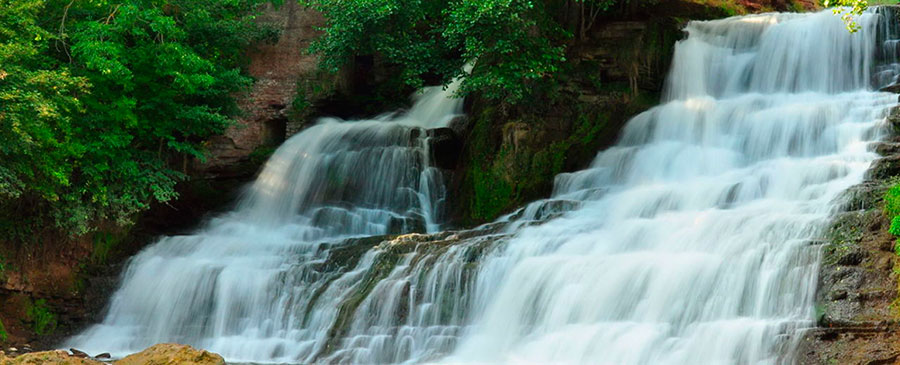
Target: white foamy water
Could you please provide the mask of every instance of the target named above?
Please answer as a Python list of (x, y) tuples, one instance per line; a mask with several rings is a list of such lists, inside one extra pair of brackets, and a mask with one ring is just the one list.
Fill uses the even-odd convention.
[[(446, 361), (451, 363), (742, 364), (790, 363), (801, 330), (812, 326), (819, 249), (808, 242), (820, 239), (829, 218), (840, 206), (842, 192), (860, 181), (876, 156), (869, 147), (883, 136), (883, 121), (898, 96), (871, 91), (897, 80), (896, 13), (882, 9), (860, 17), (861, 32), (851, 35), (833, 14), (767, 14), (688, 24), (688, 38), (678, 43), (663, 104), (631, 119), (616, 146), (600, 153), (588, 170), (558, 176), (553, 198), (531, 204), (491, 228), (425, 237), (338, 241), (333, 244), (311, 244), (336, 236), (382, 234), (397, 224), (427, 220), (433, 189), (422, 176), (429, 170), (418, 143), (402, 147), (411, 137), (403, 122), (325, 122), (293, 138), (273, 156), (240, 209), (214, 221), (194, 235), (166, 238), (138, 255), (129, 266), (105, 320), (72, 340), (72, 345), (92, 352), (113, 351), (122, 354), (162, 341), (185, 342), (223, 354), (229, 361), (379, 363)], [(445, 120), (459, 108), (430, 93), (406, 119)]]
[(875, 155), (868, 146), (880, 138), (883, 119), (897, 100), (897, 95), (872, 92), (872, 79), (887, 22), (897, 22), (895, 14), (869, 13), (861, 18), (862, 32), (849, 35), (840, 20), (829, 12), (814, 14), (768, 14), (689, 24), (688, 39), (678, 42), (664, 104), (630, 120), (618, 145), (598, 155), (590, 169), (557, 177), (555, 198), (580, 201), (581, 208), (544, 224), (520, 228), (508, 244), (484, 259), (478, 275), (503, 279), (478, 284), (475, 321), (449, 360), (481, 362), (633, 364), (749, 364), (790, 362), (799, 329), (812, 326), (819, 250), (808, 243), (819, 238), (843, 191), (862, 180)]
[(124, 355), (163, 341), (185, 343), (220, 352), (231, 361), (308, 362), (321, 351), (339, 308), (327, 303), (313, 310), (312, 293), (327, 287), (333, 291), (345, 284), (346, 293), (325, 292), (320, 300), (333, 294), (338, 302), (356, 285), (351, 274), (339, 279), (317, 270), (329, 248), (324, 242), (346, 237), (437, 230), (446, 194), (442, 173), (429, 163), (426, 128), (442, 127), (461, 112), (462, 100), (451, 96), (457, 88), (455, 84), (447, 89), (429, 87), (416, 96), (416, 104), (405, 113), (360, 121), (323, 120), (287, 141), (275, 152), (233, 212), (214, 219), (193, 235), (165, 237), (131, 259), (104, 321), (70, 340), (73, 346), (90, 351)]

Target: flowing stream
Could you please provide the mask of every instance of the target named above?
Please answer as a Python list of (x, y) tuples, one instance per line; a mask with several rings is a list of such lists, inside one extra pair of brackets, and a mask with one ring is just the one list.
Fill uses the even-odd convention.
[[(885, 134), (884, 118), (897, 101), (897, 95), (872, 91), (897, 81), (897, 13), (880, 7), (860, 17), (861, 31), (851, 35), (830, 11), (813, 14), (767, 14), (689, 23), (686, 38), (678, 43), (662, 104), (630, 120), (617, 145), (599, 154), (588, 169), (558, 176), (552, 198), (531, 204), (493, 224), (457, 232), (439, 232), (441, 203), (446, 195), (440, 172), (429, 165), (426, 128), (444, 125), (459, 112), (459, 100), (445, 97), (448, 91), (429, 88), (408, 113), (372, 121), (343, 122), (326, 120), (287, 141), (273, 156), (236, 211), (215, 219), (193, 235), (164, 238), (132, 259), (104, 321), (69, 341), (71, 345), (91, 352), (129, 353), (158, 342), (186, 343), (214, 351), (235, 362), (280, 363), (339, 362), (366, 363), (419, 362), (653, 364), (738, 364), (789, 363), (803, 329), (813, 326), (819, 249), (809, 243), (820, 239), (830, 216), (842, 205), (842, 192), (861, 181), (876, 155), (870, 147)], [(426, 230), (431, 235), (376, 236)]]

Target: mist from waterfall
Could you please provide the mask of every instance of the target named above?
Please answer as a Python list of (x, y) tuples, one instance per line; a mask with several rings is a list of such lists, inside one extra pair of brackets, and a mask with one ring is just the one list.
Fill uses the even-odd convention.
[(276, 152), (237, 210), (214, 220), (193, 235), (164, 238), (131, 260), (105, 320), (70, 341), (73, 346), (92, 352), (129, 353), (160, 341), (186, 343), (220, 353), (232, 362), (281, 363), (396, 363), (411, 362), (653, 364), (789, 363), (803, 330), (813, 326), (819, 247), (828, 219), (842, 207), (844, 190), (863, 181), (868, 168), (877, 157), (871, 146), (886, 134), (884, 118), (897, 103), (897, 95), (873, 91), (898, 81), (897, 14), (890, 8), (876, 8), (859, 17), (860, 32), (851, 35), (830, 11), (811, 14), (766, 14), (688, 23), (686, 40), (678, 41), (662, 104), (631, 119), (615, 146), (598, 154), (589, 169), (557, 176), (552, 197), (529, 205), (495, 223), (464, 231), (380, 237), (365, 236), (410, 231), (409, 226), (426, 220), (434, 232), (433, 208), (446, 192), (430, 178), (422, 129), (426, 120), (441, 125), (460, 111), (458, 101), (429, 90), (408, 114), (389, 120), (346, 122), (325, 120), (288, 141)]

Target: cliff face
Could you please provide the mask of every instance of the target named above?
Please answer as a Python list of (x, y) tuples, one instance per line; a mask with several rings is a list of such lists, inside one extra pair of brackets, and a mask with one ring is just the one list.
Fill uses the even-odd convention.
[(299, 83), (318, 77), (316, 57), (305, 52), (310, 43), (319, 33), (314, 29), (325, 24), (321, 15), (304, 7), (296, 1), (287, 1), (278, 9), (269, 3), (259, 21), (280, 31), (280, 37), (275, 44), (261, 44), (249, 52), (249, 72), (255, 81), (249, 93), (241, 99), (240, 106), (244, 114), (222, 135), (207, 140), (207, 160), (195, 166), (197, 174), (204, 177), (225, 177), (252, 174), (258, 162), (254, 164), (251, 158), (254, 153), (265, 154), (265, 148), (274, 148), (284, 141), (287, 136), (296, 132), (305, 124), (306, 119), (295, 114), (292, 105)]

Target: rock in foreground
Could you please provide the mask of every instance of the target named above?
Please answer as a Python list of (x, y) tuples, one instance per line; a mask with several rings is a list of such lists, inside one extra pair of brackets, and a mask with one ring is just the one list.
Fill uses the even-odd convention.
[(50, 351), (30, 353), (14, 357), (8, 357), (0, 351), (0, 365), (89, 365), (102, 365), (103, 363), (96, 361), (71, 355), (65, 351), (60, 350)]
[[(224, 365), (225, 361), (220, 355), (203, 350), (198, 350), (186, 345), (172, 344), (157, 344), (135, 354), (130, 355), (113, 363), (117, 365), (178, 365), (187, 364), (210, 365)], [(0, 365), (103, 365), (107, 363), (84, 357), (83, 353), (76, 351), (74, 355), (62, 350), (36, 352), (13, 357), (9, 357), (0, 351)]]
[(167, 365), (188, 364), (211, 365), (224, 365), (225, 363), (223, 356), (203, 350), (198, 350), (186, 345), (172, 344), (157, 344), (146, 349), (138, 353), (130, 355), (116, 362), (115, 365)]

